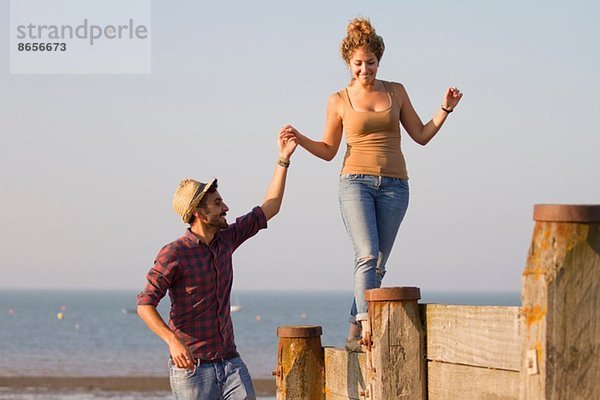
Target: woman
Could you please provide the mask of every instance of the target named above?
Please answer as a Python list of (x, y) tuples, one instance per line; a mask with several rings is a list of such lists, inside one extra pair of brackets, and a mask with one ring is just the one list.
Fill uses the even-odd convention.
[(384, 50), (384, 40), (376, 34), (368, 19), (356, 18), (349, 23), (346, 36), (341, 45), (341, 54), (351, 73), (351, 81), (347, 87), (329, 96), (325, 131), (321, 141), (315, 141), (307, 137), (290, 125), (284, 126), (282, 131), (297, 138), (298, 144), (317, 157), (329, 161), (335, 157), (345, 130), (347, 147), (339, 182), (339, 200), (343, 220), (354, 247), (355, 255), (354, 278), (354, 301), (351, 309), (350, 326), (346, 348), (350, 351), (362, 351), (361, 344), (368, 347), (370, 342), (367, 308), (364, 293), (366, 289), (378, 288), (385, 273), (385, 266), (401, 222), (407, 209), (409, 196), (408, 177), (400, 142), (400, 122), (412, 140), (422, 145), (427, 144), (436, 134), (448, 116), (460, 101), (462, 95), (457, 88), (449, 88), (444, 95), (441, 106), (430, 121), (424, 124), (416, 113), (402, 84), (377, 79), (376, 75)]

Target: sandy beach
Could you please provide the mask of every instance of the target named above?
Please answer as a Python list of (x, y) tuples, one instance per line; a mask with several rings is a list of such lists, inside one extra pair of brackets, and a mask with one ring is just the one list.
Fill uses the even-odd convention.
[[(8, 388), (14, 390), (29, 388), (42, 388), (46, 390), (75, 391), (118, 391), (147, 392), (170, 391), (169, 381), (168, 377), (155, 377), (151, 376), (129, 377), (65, 377), (37, 376), (23, 376), (21, 377), (0, 377), (0, 388)], [(254, 379), (253, 382), (257, 396), (275, 396), (275, 379)]]

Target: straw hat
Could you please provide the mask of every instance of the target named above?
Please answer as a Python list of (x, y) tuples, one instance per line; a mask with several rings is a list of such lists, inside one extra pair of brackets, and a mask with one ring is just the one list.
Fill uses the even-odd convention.
[(197, 207), (200, 201), (211, 187), (216, 183), (217, 179), (212, 179), (210, 182), (206, 183), (199, 182), (192, 179), (187, 178), (182, 180), (175, 192), (173, 199), (173, 209), (181, 218), (184, 223), (189, 223), (192, 217), (194, 211)]

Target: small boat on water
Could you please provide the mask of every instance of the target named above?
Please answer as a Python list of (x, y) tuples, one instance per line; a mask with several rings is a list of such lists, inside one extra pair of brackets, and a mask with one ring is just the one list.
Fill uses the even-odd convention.
[(237, 297), (236, 293), (232, 293), (230, 297), (230, 311), (231, 313), (240, 311), (242, 307), (239, 303), (238, 296)]
[(137, 310), (132, 308), (123, 308), (121, 311), (124, 315), (128, 315), (137, 314)]

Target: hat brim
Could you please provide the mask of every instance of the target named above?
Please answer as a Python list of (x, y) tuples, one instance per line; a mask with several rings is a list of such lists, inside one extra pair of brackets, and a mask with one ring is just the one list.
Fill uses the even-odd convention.
[(204, 196), (217, 180), (218, 179), (214, 178), (213, 179), (205, 184), (201, 192), (195, 197), (190, 205), (190, 209), (195, 209), (198, 205)]

